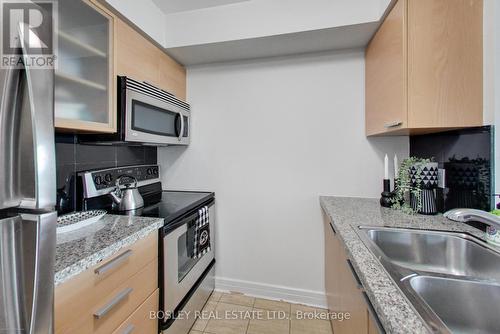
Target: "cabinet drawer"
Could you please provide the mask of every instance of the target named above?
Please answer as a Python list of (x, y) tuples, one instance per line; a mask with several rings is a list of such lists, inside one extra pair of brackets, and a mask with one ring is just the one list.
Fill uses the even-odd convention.
[(134, 312), (139, 306), (145, 300), (158, 288), (158, 260), (154, 260), (139, 272), (119, 286), (102, 295), (99, 301), (79, 314), (76, 322), (68, 325), (66, 330), (62, 331), (58, 331), (58, 333), (85, 334), (91, 333), (100, 334), (106, 334), (110, 333), (114, 330)]
[[(120, 286), (137, 273), (149, 263), (158, 259), (158, 233), (154, 233), (144, 239), (137, 242), (129, 247), (125, 247), (116, 254), (57, 287), (55, 291), (55, 327), (56, 333), (64, 333), (76, 322), (81, 321), (81, 315), (104, 300), (104, 296), (106, 296), (118, 286)], [(156, 273), (155, 280), (157, 281)], [(153, 288), (149, 293), (155, 289)]]
[(147, 300), (143, 302), (141, 306), (129, 317), (121, 324), (119, 328), (114, 331), (113, 334), (130, 334), (134, 333), (149, 334), (156, 334), (158, 331), (158, 321), (156, 318), (150, 319), (150, 311), (157, 311), (159, 307), (159, 290), (157, 289)]

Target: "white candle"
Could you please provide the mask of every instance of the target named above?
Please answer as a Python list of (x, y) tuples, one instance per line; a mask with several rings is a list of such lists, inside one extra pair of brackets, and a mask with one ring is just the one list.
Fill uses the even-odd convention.
[(388, 157), (386, 153), (384, 160), (384, 179), (389, 179), (389, 174)]
[(394, 159), (394, 175), (395, 179), (398, 178), (399, 167), (397, 154), (395, 154)]

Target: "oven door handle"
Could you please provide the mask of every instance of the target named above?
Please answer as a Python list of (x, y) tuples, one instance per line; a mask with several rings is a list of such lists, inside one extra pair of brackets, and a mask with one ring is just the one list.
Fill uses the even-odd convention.
[(179, 115), (181, 123), (181, 127), (179, 135), (178, 140), (181, 141), (183, 136), (184, 130), (184, 118), (182, 113), (180, 112), (179, 111)]

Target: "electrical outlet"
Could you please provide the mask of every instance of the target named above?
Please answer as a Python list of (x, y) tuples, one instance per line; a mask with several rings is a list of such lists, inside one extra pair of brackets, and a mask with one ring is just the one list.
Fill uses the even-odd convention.
[(446, 175), (446, 171), (447, 170), (439, 168), (441, 169), (438, 169), (438, 188), (442, 188), (442, 189), (446, 188), (446, 181), (445, 183)]

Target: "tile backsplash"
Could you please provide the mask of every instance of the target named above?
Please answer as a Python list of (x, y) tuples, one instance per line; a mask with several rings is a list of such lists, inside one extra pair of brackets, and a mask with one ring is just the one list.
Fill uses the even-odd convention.
[(434, 157), (440, 168), (445, 168), (445, 189), (438, 190), (438, 207), (443, 211), (458, 207), (464, 207), (475, 208), (488, 211), (494, 208), (494, 199), (493, 195), (494, 183), (493, 149), (494, 135), (494, 128), (490, 126), (459, 130), (435, 134), (410, 136), (410, 155), (423, 158)]
[[(58, 210), (60, 213), (73, 211), (75, 207), (76, 190), (75, 183), (76, 173), (81, 171), (130, 165), (147, 164), (157, 164), (157, 147), (135, 146), (110, 146), (86, 145), (78, 144), (77, 135), (61, 134), (56, 134), (56, 148), (58, 203)], [(66, 197), (62, 194), (66, 192)], [(64, 197), (66, 200), (60, 200)]]

